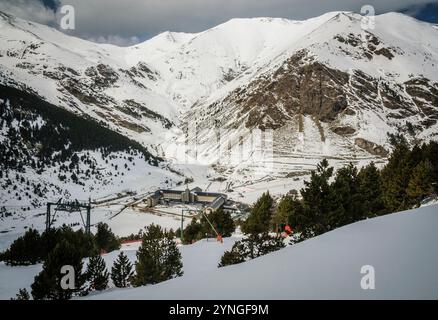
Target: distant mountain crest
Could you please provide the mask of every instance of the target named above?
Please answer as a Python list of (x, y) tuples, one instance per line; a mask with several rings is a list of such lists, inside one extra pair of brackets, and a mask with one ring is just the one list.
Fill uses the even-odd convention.
[[(184, 143), (184, 128), (196, 126), (200, 131), (220, 125), (222, 129), (234, 128), (244, 141), (252, 129), (275, 130), (274, 153), (286, 159), (304, 157), (343, 157), (347, 159), (370, 157), (384, 157), (390, 149), (386, 133), (409, 132), (410, 142), (436, 139), (438, 115), (438, 34), (435, 26), (398, 13), (390, 13), (374, 17), (375, 28), (363, 30), (361, 15), (349, 12), (331, 12), (318, 17), (301, 21), (272, 18), (233, 19), (209, 30), (195, 34), (166, 32), (133, 47), (121, 47), (98, 44), (69, 36), (48, 27), (26, 21), (1, 13), (0, 64), (0, 84), (37, 94), (42, 98), (73, 113), (89, 117), (106, 124), (110, 128), (144, 145), (155, 156), (167, 156), (161, 151), (176, 141)], [(204, 146), (197, 151), (200, 157), (209, 158), (218, 146), (211, 132), (203, 135)]]

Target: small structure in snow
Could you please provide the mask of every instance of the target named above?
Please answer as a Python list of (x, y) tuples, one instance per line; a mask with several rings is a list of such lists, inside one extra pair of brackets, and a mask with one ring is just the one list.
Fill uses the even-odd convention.
[(184, 190), (166, 190), (162, 189), (158, 190), (153, 194), (146, 198), (145, 201), (146, 205), (151, 208), (161, 203), (172, 203), (197, 204), (204, 206), (205, 210), (210, 213), (215, 211), (223, 207), (227, 200), (227, 195), (219, 193), (207, 192), (202, 192), (202, 188), (196, 187), (192, 189), (187, 188)]

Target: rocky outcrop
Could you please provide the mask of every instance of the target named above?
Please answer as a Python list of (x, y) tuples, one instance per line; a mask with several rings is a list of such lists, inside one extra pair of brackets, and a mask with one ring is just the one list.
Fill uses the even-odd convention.
[(342, 126), (338, 127), (332, 127), (331, 130), (335, 133), (341, 136), (345, 136), (354, 134), (357, 131), (353, 128), (348, 126)]
[[(390, 60), (391, 60), (395, 57), (395, 53), (398, 51), (397, 48), (389, 47), (385, 47), (379, 38), (375, 35), (367, 31), (364, 36), (362, 36), (351, 33), (347, 35), (343, 35), (339, 34), (333, 38), (346, 46), (340, 48), (343, 53), (349, 56), (353, 55), (357, 58), (365, 57), (369, 60), (371, 60), (376, 56), (382, 56)], [(349, 50), (348, 47), (350, 46), (355, 50)]]
[(390, 154), (389, 153), (386, 149), (381, 146), (377, 145), (377, 144), (362, 138), (356, 138), (355, 140), (355, 144), (359, 147), (365, 150), (369, 153), (376, 156), (382, 157), (386, 157)]
[(151, 110), (145, 106), (139, 103), (134, 100), (130, 99), (131, 100), (124, 100), (125, 106), (124, 104), (123, 112), (124, 112), (133, 116), (136, 118), (140, 119), (144, 117), (155, 120), (161, 122), (164, 128), (168, 129), (172, 127), (173, 123), (165, 117)]
[[(433, 125), (436, 120), (437, 85), (425, 79), (416, 79), (403, 84), (387, 78), (375, 78), (360, 70), (353, 70), (346, 72), (332, 68), (320, 61), (307, 50), (301, 50), (287, 59), (275, 69), (267, 71), (259, 75), (246, 85), (237, 88), (224, 98), (207, 105), (194, 106), (187, 116), (187, 122), (196, 124), (199, 131), (211, 129), (213, 127), (238, 129), (242, 124), (248, 129), (274, 130), (274, 145), (290, 146), (291, 153), (301, 149), (300, 142), (292, 142), (291, 134), (303, 133), (307, 130), (310, 139), (316, 143), (329, 144), (336, 144), (345, 150), (347, 154), (359, 148), (365, 152), (377, 157), (387, 157), (389, 151), (382, 146), (382, 139), (377, 143), (358, 136), (359, 129), (370, 124), (369, 121), (384, 121), (380, 126), (394, 127), (395, 131), (400, 131), (397, 125), (418, 116), (418, 109), (423, 110), (422, 125)], [(378, 38), (368, 34), (368, 43), (374, 54), (386, 54), (379, 50), (384, 47)], [(359, 39), (351, 37), (344, 40), (349, 46), (359, 45)], [(364, 114), (374, 114), (369, 118), (363, 118)], [(416, 134), (420, 134), (424, 127), (420, 126)], [(281, 146), (276, 152), (283, 153)], [(306, 126), (313, 126), (310, 132)], [(381, 133), (386, 136), (386, 130)], [(305, 123), (304, 118), (310, 120)]]
[(114, 84), (119, 79), (119, 75), (110, 67), (106, 65), (102, 64), (99, 64), (95, 67), (90, 67), (85, 70), (85, 75), (89, 77), (92, 81), (94, 86), (101, 88), (108, 88)]
[(261, 77), (244, 88), (240, 88), (233, 92), (225, 99), (225, 103), (239, 105), (239, 116), (247, 115), (245, 126), (249, 128), (256, 127), (263, 129), (277, 129), (283, 126), (286, 121), (298, 114), (311, 115), (320, 121), (327, 122), (334, 120), (348, 105), (345, 92), (343, 88), (348, 82), (348, 74), (330, 68), (318, 62), (309, 62), (306, 52), (302, 51), (289, 58), (272, 76)]
[(427, 79), (422, 77), (418, 77), (410, 80), (405, 83), (406, 88), (406, 92), (411, 96), (414, 102), (424, 115), (428, 117), (428, 123), (435, 124), (438, 119), (438, 83), (434, 83)]

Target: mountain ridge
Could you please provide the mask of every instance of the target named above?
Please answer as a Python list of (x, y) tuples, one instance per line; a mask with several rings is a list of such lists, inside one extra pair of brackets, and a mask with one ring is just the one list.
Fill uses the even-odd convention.
[[(411, 144), (437, 138), (438, 102), (438, 34), (434, 26), (397, 13), (390, 13), (374, 17), (376, 28), (363, 30), (361, 15), (350, 12), (330, 12), (321, 16), (301, 21), (273, 18), (233, 19), (208, 30), (195, 34), (166, 32), (137, 45), (126, 47), (95, 43), (69, 36), (51, 28), (0, 13), (0, 84), (38, 95), (50, 103), (75, 114), (90, 117), (111, 129), (143, 145), (152, 155), (174, 164), (184, 165), (186, 161), (211, 166), (222, 162), (225, 166), (224, 172), (231, 181), (244, 182), (256, 172), (263, 171), (263, 165), (245, 161), (234, 163), (218, 158), (223, 145), (217, 139), (218, 130), (226, 131), (223, 137), (231, 148), (248, 143), (254, 130), (274, 130), (272, 155), (267, 161), (276, 165), (269, 174), (281, 178), (325, 157), (356, 162), (385, 159), (391, 148), (386, 134), (409, 133), (407, 137)], [(196, 155), (174, 152), (188, 142), (196, 146)], [(194, 129), (195, 136), (188, 136), (187, 128)]]

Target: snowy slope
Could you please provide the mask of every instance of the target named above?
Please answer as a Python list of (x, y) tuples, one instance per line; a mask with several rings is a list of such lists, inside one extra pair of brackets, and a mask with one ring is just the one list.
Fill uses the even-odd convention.
[[(130, 289), (116, 290), (88, 297), (92, 299), (438, 299), (438, 279), (435, 274), (438, 267), (438, 252), (435, 244), (438, 240), (436, 230), (438, 223), (438, 206), (427, 207), (389, 215), (352, 224), (307, 241), (245, 263), (213, 270), (207, 273), (188, 273), (182, 277), (157, 285)], [(362, 278), (361, 269), (363, 265), (372, 265), (375, 270), (375, 290), (362, 290), (360, 284)], [(199, 261), (206, 252), (199, 250), (192, 259)], [(211, 250), (206, 245), (205, 250)]]
[[(224, 251), (229, 250), (239, 237), (227, 238), (222, 245), (213, 240), (203, 240), (191, 245), (179, 246), (183, 257), (184, 276), (158, 285), (127, 289), (109, 289), (103, 293), (90, 295), (89, 299), (334, 299), (342, 298), (349, 299), (436, 299), (438, 295), (438, 284), (435, 272), (438, 266), (438, 255), (435, 245), (437, 238), (435, 230), (438, 224), (438, 205), (430, 206), (360, 222), (344, 227), (321, 236), (243, 264), (217, 269), (217, 265)], [(9, 267), (0, 262), (0, 279), (10, 279), (10, 281), (0, 281), (0, 299), (8, 299), (16, 294), (20, 288), (30, 288), (33, 278), (41, 269), (41, 264), (25, 267)], [(372, 265), (375, 269), (375, 281), (376, 289), (372, 291), (363, 291), (360, 287), (361, 274), (360, 270), (363, 265)], [(152, 221), (173, 228), (178, 227), (178, 221), (161, 221), (165, 218), (140, 216), (130, 211), (143, 223)], [(135, 261), (139, 243), (123, 245), (121, 251), (125, 252), (131, 261)], [(119, 251), (104, 255), (107, 268), (111, 267)], [(112, 226), (120, 229), (123, 226), (130, 228), (129, 232), (137, 232), (122, 218)]]
[[(26, 21), (1, 13), (0, 18), (1, 35), (0, 40), (0, 78), (2, 83), (36, 92), (46, 100), (76, 113), (84, 113), (104, 122), (145, 144), (157, 143), (161, 132), (175, 121), (178, 114), (177, 107), (172, 101), (149, 88), (158, 76), (146, 64), (130, 65), (127, 49), (109, 45), (98, 44), (69, 36), (49, 27)], [(158, 113), (159, 117), (152, 113)]]
[[(230, 250), (235, 241), (240, 238), (225, 238), (223, 244), (218, 243), (213, 239), (200, 241), (192, 245), (179, 246), (182, 255), (183, 263), (183, 270), (185, 275), (191, 275), (208, 274), (217, 267), (217, 262), (226, 250)], [(19, 289), (25, 288), (30, 292), (34, 277), (42, 270), (42, 264), (14, 267), (7, 266), (3, 263), (0, 263), (0, 275), (1, 279), (8, 279), (8, 281), (0, 281), (0, 300), (7, 300), (15, 296)], [(141, 243), (124, 244), (121, 249), (107, 254), (103, 255), (107, 268), (110, 270), (119, 253), (123, 251), (133, 264), (136, 260), (136, 253)], [(112, 288), (107, 291), (116, 290), (110, 280), (110, 286)], [(84, 269), (86, 266), (88, 259), (84, 259)], [(202, 257), (202, 263), (200, 263), (200, 257)], [(160, 222), (157, 219), (155, 223)]]

